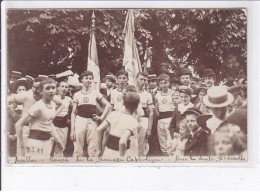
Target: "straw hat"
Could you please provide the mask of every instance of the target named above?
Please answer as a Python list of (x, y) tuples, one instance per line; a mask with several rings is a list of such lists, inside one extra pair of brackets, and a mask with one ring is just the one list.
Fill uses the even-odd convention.
[(19, 86), (23, 86), (27, 89), (25, 90), (29, 90), (31, 86), (30, 80), (29, 82), (26, 78), (21, 78), (17, 80), (16, 80), (10, 84), (10, 90), (14, 93), (16, 93), (16, 89), (17, 90)]
[(234, 96), (231, 93), (227, 92), (227, 88), (224, 86), (216, 86), (208, 89), (207, 94), (207, 95), (203, 97), (203, 102), (206, 106), (214, 108), (218, 108), (223, 107), (230, 105), (233, 101), (234, 100)]

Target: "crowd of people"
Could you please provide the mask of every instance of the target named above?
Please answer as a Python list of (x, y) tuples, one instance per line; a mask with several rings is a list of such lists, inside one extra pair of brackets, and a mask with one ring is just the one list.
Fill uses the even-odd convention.
[(7, 100), (8, 110), (7, 134), (8, 138), (8, 156), (13, 157), (22, 157), (27, 156), (48, 158), (52, 156), (57, 157), (100, 157), (109, 158), (129, 156), (163, 156), (167, 157), (188, 156), (215, 156), (247, 154), (247, 83), (245, 77), (225, 81), (220, 85), (216, 85), (216, 75), (212, 69), (205, 69), (203, 77), (193, 77), (191, 71), (185, 68), (180, 70), (177, 77), (172, 75), (167, 70), (163, 70), (162, 64), (162, 71), (158, 74), (139, 72), (136, 76), (136, 85), (128, 85), (128, 73), (124, 70), (118, 71), (117, 75), (110, 74), (106, 75), (98, 90), (93, 87), (93, 73), (85, 70), (79, 77), (80, 87), (74, 87), (69, 84), (66, 76), (57, 79), (54, 75), (40, 75), (34, 78), (30, 76), (22, 77), (21, 73), (13, 71), (10, 77), (10, 83)]

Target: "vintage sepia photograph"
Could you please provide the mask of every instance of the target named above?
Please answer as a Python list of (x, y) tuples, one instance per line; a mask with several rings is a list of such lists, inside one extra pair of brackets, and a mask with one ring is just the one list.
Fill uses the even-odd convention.
[(7, 164), (42, 164), (63, 163), (68, 164), (85, 163), (244, 163), (248, 161), (248, 144), (247, 109), (247, 8), (165, 8), (156, 9), (146, 8), (138, 9), (120, 8), (115, 9), (57, 8), (11, 8), (6, 11), (7, 67), (7, 86), (5, 90), (7, 94), (6, 125), (1, 134), (6, 138), (6, 144), (3, 148), (7, 154)]

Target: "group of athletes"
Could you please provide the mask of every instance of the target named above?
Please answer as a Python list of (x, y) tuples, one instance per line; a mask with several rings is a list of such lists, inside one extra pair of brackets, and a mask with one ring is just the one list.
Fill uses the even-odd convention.
[(181, 69), (178, 75), (178, 79), (174, 78), (166, 71), (158, 75), (139, 72), (136, 76), (136, 85), (128, 85), (128, 73), (124, 70), (118, 71), (117, 75), (106, 75), (98, 90), (93, 87), (94, 73), (85, 70), (80, 76), (81, 88), (72, 90), (66, 78), (56, 79), (51, 76), (40, 75), (34, 78), (28, 76), (11, 80), (7, 99), (8, 111), (7, 128), (8, 150), (9, 156), (26, 157), (24, 156), (47, 158), (52, 157), (64, 157), (65, 150), (68, 146), (72, 147), (72, 157), (100, 157), (109, 158), (131, 156), (143, 157), (150, 156), (166, 156), (170, 157), (185, 156), (230, 155), (247, 154), (247, 93), (246, 78), (229, 81), (220, 86), (215, 84), (216, 76), (212, 69), (206, 69), (202, 78), (193, 78), (190, 69)]

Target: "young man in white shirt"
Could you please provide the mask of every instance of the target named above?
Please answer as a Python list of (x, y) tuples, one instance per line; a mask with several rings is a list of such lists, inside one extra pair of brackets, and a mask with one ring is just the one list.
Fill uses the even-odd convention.
[(122, 70), (121, 70), (117, 73), (118, 87), (119, 88), (112, 90), (111, 95), (111, 100), (110, 102), (112, 106), (112, 110), (119, 111), (124, 110), (123, 99), (123, 92), (124, 92), (126, 87), (128, 83), (128, 73), (126, 71)]
[[(53, 79), (47, 78), (40, 82), (39, 90), (42, 97), (42, 99), (36, 102), (30, 107), (28, 111), (25, 112), (20, 120), (15, 125), (17, 133), (17, 137), (20, 143), (22, 154), (21, 156), (29, 156), (37, 158), (46, 158), (50, 157), (51, 152), (53, 144), (51, 137), (53, 137), (57, 145), (63, 150), (63, 146), (57, 134), (53, 124), (53, 120), (58, 113), (56, 110), (56, 103), (52, 100), (56, 92), (56, 83)], [(25, 146), (23, 139), (23, 126), (28, 123), (30, 123), (30, 131), (28, 139)]]
[[(103, 121), (106, 115), (110, 111), (111, 106), (107, 100), (103, 96), (100, 92), (92, 89), (93, 78), (93, 73), (89, 71), (84, 71), (79, 78), (83, 85), (82, 89), (74, 94), (73, 99), (73, 107), (71, 115), (71, 138), (74, 142), (74, 151), (73, 155), (81, 157), (83, 156), (83, 150), (85, 143), (88, 145), (88, 156), (95, 157), (97, 153), (97, 135), (96, 130), (97, 126), (97, 122)], [(103, 112), (101, 116), (97, 116), (97, 105), (98, 101), (105, 107)]]
[[(68, 123), (69, 117), (68, 119), (69, 113), (69, 109), (71, 110), (73, 102), (71, 98), (65, 95), (67, 94), (69, 85), (68, 84), (66, 81), (62, 81), (59, 83), (58, 90), (58, 95), (56, 95), (57, 99), (58, 97), (62, 103), (63, 103), (64, 107), (54, 120), (53, 122), (55, 127), (56, 127), (56, 131), (62, 143), (64, 148), (66, 147), (68, 134)], [(63, 155), (63, 151), (60, 147), (56, 145), (54, 149), (54, 156), (57, 157), (62, 157)]]
[(148, 75), (147, 74), (143, 72), (139, 72), (136, 77), (137, 89), (137, 91), (140, 97), (140, 104), (142, 108), (144, 113), (139, 119), (140, 129), (138, 136), (138, 142), (139, 156), (146, 156), (149, 150), (148, 140), (151, 136), (151, 132), (153, 123), (153, 102), (152, 95), (148, 92), (145, 89), (145, 84), (148, 79)]
[(172, 96), (173, 92), (169, 87), (170, 87), (170, 78), (169, 76), (165, 74), (161, 74), (158, 78), (159, 88), (160, 86), (161, 91), (156, 94), (155, 97), (155, 109), (158, 116), (158, 125), (157, 130), (159, 142), (161, 150), (164, 155), (168, 155), (168, 150), (170, 147), (169, 143), (171, 143), (171, 136), (170, 134), (169, 127), (171, 120), (174, 109), (175, 111), (175, 106), (173, 102)]

